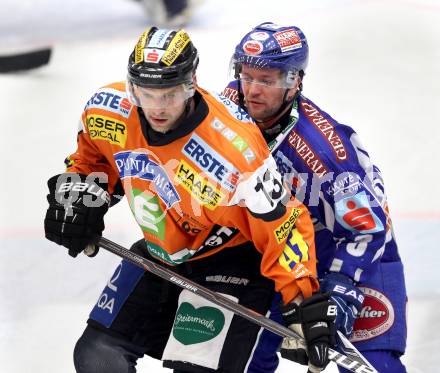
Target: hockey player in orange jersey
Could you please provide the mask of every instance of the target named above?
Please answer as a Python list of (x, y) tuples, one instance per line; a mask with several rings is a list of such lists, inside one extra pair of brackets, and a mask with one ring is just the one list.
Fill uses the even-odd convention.
[[(198, 63), (198, 53), (185, 30), (168, 30), (151, 27), (142, 34), (129, 60), (127, 81), (111, 84), (98, 90), (87, 103), (81, 118), (77, 151), (66, 159), (67, 172), (49, 179), (49, 206), (45, 220), (46, 238), (68, 248), (70, 256), (76, 257), (104, 227), (104, 215), (117, 195), (125, 194), (144, 238), (131, 247), (133, 251), (173, 268), (177, 272), (264, 314), (268, 311), (275, 289), (281, 293), (285, 304), (296, 302), (299, 319), (292, 327), (305, 336), (311, 364), (321, 368), (329, 362), (325, 352), (333, 337), (333, 317), (329, 309), (334, 307), (325, 295), (313, 294), (318, 290), (313, 229), (307, 209), (287, 192), (263, 138), (256, 126), (243, 124), (251, 119), (233, 103), (196, 86), (195, 73)], [(164, 361), (164, 365), (178, 372), (244, 372), (259, 332), (257, 326), (185, 290), (180, 289), (122, 260), (91, 313), (87, 327), (75, 347), (74, 360), (77, 372), (135, 372), (136, 360), (146, 354)]]

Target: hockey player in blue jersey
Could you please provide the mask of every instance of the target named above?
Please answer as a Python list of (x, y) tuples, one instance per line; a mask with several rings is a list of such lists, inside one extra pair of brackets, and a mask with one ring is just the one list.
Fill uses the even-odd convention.
[[(303, 32), (295, 26), (281, 26), (268, 22), (259, 25), (246, 34), (236, 47), (231, 63), (232, 80), (222, 94), (241, 106), (254, 118), (265, 137), (281, 171), (293, 192), (309, 209), (314, 222), (321, 292), (330, 292), (337, 309), (336, 325), (354, 344), (379, 372), (405, 373), (406, 369), (400, 360), (406, 346), (406, 294), (403, 268), (394, 236), (381, 174), (370, 158), (353, 129), (339, 123), (302, 94), (302, 86), (308, 59), (308, 44)], [(281, 344), (281, 338), (264, 330), (247, 372), (274, 372), (278, 364), (278, 358), (275, 352)], [(285, 339), (281, 347), (281, 356), (307, 365), (307, 351)], [(289, 323), (289, 316), (283, 315), (274, 301), (271, 318)]]

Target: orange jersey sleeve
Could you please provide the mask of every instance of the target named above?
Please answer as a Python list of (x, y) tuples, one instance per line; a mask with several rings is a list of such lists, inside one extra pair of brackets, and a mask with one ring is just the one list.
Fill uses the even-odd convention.
[(302, 204), (297, 204), (291, 210), (287, 209), (288, 215), (269, 223), (254, 217), (241, 207), (236, 206), (225, 214), (222, 219), (226, 225), (231, 225), (231, 215), (237, 222), (237, 215), (243, 217), (238, 222), (240, 231), (248, 240), (252, 240), (255, 246), (262, 254), (261, 273), (274, 281), (276, 291), (281, 292), (285, 305), (293, 300), (298, 294), (302, 294), (306, 299), (320, 288), (316, 278), (316, 260), (313, 227), (308, 211)]
[(97, 91), (87, 103), (80, 119), (77, 141), (78, 146), (76, 152), (67, 157), (65, 162), (67, 167), (66, 172), (73, 172), (87, 175), (93, 172), (102, 172), (107, 175), (109, 188), (108, 192), (112, 194), (116, 185), (119, 180), (119, 175), (115, 171), (105, 152), (103, 152), (97, 144), (97, 140), (102, 140), (123, 146), (126, 140), (127, 130), (125, 121), (131, 113), (133, 107), (124, 96), (123, 92), (120, 91), (123, 86), (119, 83), (114, 83)]

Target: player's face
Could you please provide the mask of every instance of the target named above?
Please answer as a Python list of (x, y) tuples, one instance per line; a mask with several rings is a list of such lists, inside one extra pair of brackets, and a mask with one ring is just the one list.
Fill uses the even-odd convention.
[(265, 121), (271, 119), (278, 111), (282, 105), (286, 88), (282, 88), (278, 83), (283, 77), (281, 71), (276, 69), (258, 69), (243, 65), (240, 76), (246, 107), (251, 117), (258, 121)]
[(188, 94), (184, 91), (183, 84), (175, 87), (157, 89), (155, 88), (144, 88), (136, 86), (134, 88), (135, 94), (139, 101), (148, 122), (155, 131), (162, 132), (166, 132), (174, 128), (178, 123), (179, 118), (181, 117), (185, 110)]

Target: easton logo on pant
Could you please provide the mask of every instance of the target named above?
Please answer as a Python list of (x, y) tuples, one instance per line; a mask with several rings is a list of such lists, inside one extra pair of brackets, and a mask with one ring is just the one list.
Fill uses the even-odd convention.
[(180, 342), (185, 345), (195, 344), (207, 341), (212, 339), (219, 335), (223, 328), (225, 323), (225, 317), (219, 309), (212, 307), (204, 306), (206, 307), (195, 308), (191, 303), (184, 302), (180, 306), (176, 313), (176, 316), (173, 327), (173, 336)]

